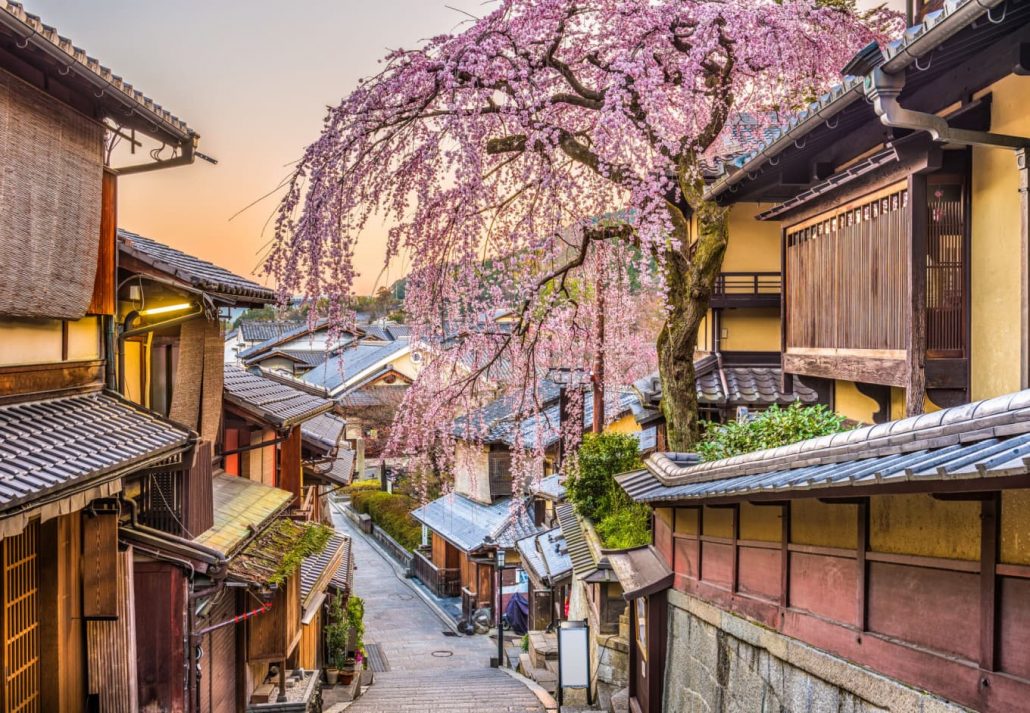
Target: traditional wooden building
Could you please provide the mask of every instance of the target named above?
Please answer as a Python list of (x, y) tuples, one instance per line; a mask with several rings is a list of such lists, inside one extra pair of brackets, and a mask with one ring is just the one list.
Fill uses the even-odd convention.
[[(192, 163), (198, 138), (189, 127), (14, 2), (0, 1), (0, 251), (4, 255), (0, 293), (0, 468), (4, 476), (0, 507), (0, 563), (2, 567), (0, 651), (0, 708), (13, 711), (132, 711), (137, 704), (133, 550), (119, 546), (119, 519), (127, 513), (125, 491), (133, 480), (185, 468), (193, 461), (198, 432), (123, 398), (117, 391), (115, 320), (117, 313), (117, 184), (123, 175)], [(141, 163), (104, 144), (115, 139), (130, 142), (151, 158)], [(151, 155), (148, 144), (165, 149)]]
[[(1028, 391), (720, 461), (702, 463), (687, 455), (655, 454), (644, 469), (618, 478), (629, 496), (654, 507), (654, 548), (627, 565), (639, 627), (646, 627), (633, 659), (646, 672), (631, 689), (641, 710), (678, 710), (693, 694), (740, 700), (759, 691), (790, 701), (798, 689), (784, 690), (784, 680), (804, 681), (801, 687), (819, 690), (823, 701), (957, 711), (963, 706), (986, 711), (1021, 710), (1030, 691), (1026, 641), (1030, 635), (1026, 526), (1030, 494), (1025, 455), (1030, 419)], [(728, 672), (719, 682), (697, 674), (699, 664)], [(923, 690), (955, 703), (938, 702)]]
[(753, 152), (742, 156), (705, 191), (708, 198), (726, 204), (761, 201), (768, 205), (754, 217), (777, 233), (783, 268), (782, 369), (811, 383), (824, 382), (837, 411), (859, 422), (878, 422), (1005, 393), (1028, 385), (1030, 330), (1019, 304), (1030, 301), (1027, 275), (1012, 258), (1027, 244), (1025, 148), (1028, 138), (1025, 54), (1028, 12), (1021, 2), (978, 2), (949, 1), (920, 7), (920, 23), (888, 47), (869, 46), (843, 68), (844, 81), (786, 124)]

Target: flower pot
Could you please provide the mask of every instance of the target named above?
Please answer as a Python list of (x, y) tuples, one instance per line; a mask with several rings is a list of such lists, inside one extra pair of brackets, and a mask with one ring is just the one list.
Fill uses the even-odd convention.
[(340, 682), (344, 685), (350, 685), (356, 672), (352, 669), (346, 669), (339, 672)]
[(326, 674), (328, 685), (332, 686), (336, 686), (340, 674), (339, 670), (334, 668), (326, 668)]

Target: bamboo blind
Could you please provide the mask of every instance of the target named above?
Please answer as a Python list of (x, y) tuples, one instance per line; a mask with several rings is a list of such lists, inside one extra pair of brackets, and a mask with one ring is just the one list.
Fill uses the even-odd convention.
[(907, 251), (911, 228), (907, 189), (900, 183), (823, 214), (788, 229), (785, 256), (787, 309), (786, 348), (902, 350), (907, 347), (909, 261)]
[(18, 317), (80, 319), (92, 301), (100, 239), (103, 163), (103, 126), (4, 71), (0, 73), (0, 176), (0, 314)]

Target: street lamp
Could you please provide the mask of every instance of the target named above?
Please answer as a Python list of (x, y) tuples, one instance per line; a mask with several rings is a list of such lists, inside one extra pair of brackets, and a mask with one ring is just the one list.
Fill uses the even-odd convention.
[(499, 669), (504, 666), (504, 647), (502, 613), (502, 571), (505, 565), (505, 549), (499, 545), (496, 551), (496, 616), (495, 614), (497, 635), (498, 649), (497, 664)]

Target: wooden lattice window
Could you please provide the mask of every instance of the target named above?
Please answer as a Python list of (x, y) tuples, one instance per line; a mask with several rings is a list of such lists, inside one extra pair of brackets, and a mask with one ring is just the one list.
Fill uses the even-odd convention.
[(40, 704), (40, 654), (38, 598), (38, 523), (32, 523), (18, 536), (5, 538), (0, 545), (3, 570), (2, 592), (3, 610), (2, 625), (4, 678), (0, 709), (5, 713), (38, 712)]

